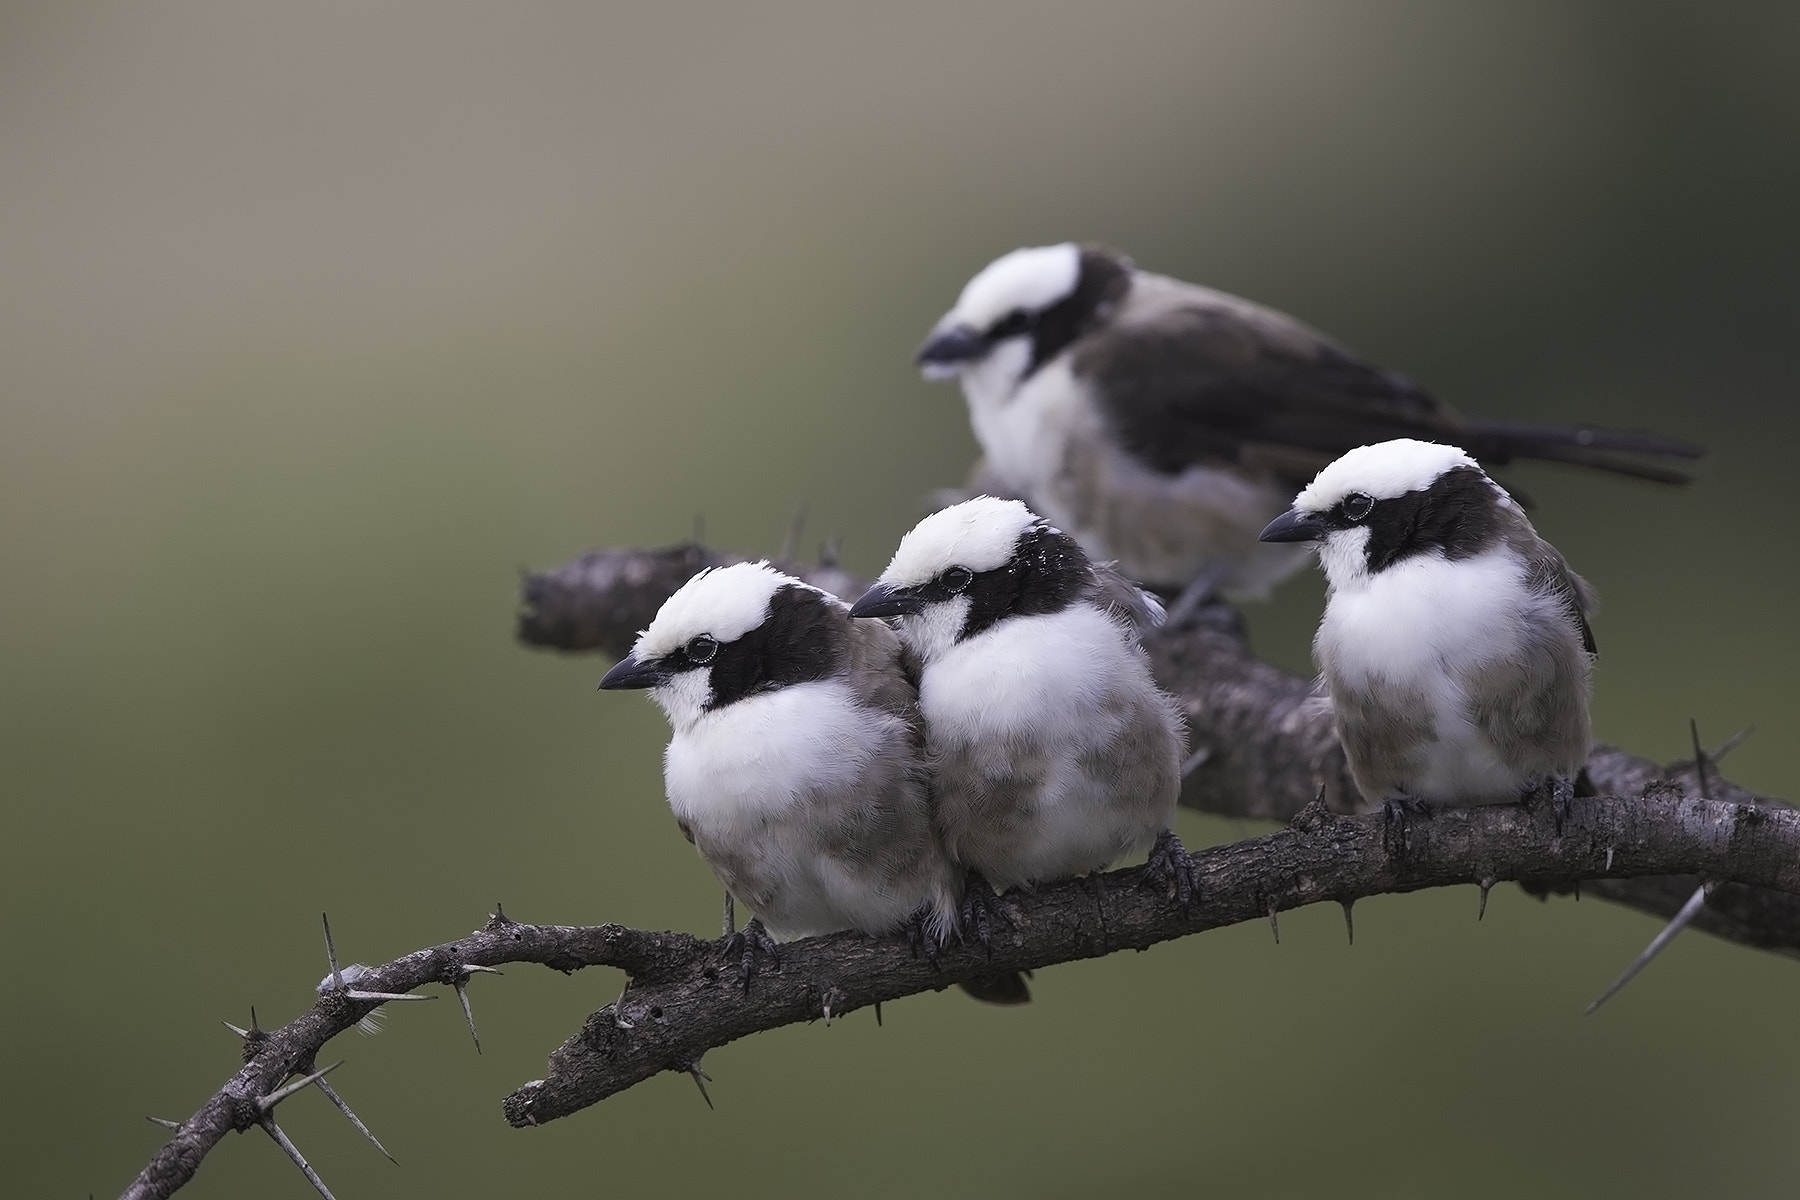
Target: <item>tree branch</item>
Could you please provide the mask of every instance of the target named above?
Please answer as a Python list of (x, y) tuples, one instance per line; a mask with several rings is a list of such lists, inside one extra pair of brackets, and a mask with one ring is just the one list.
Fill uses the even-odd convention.
[[(575, 1112), (664, 1071), (697, 1071), (706, 1051), (764, 1029), (840, 1015), (998, 970), (1032, 969), (1134, 949), (1323, 901), (1349, 904), (1366, 896), (1503, 880), (1619, 880), (1684, 873), (1776, 892), (1800, 893), (1800, 811), (1683, 796), (1663, 784), (1646, 796), (1581, 798), (1559, 835), (1548, 812), (1507, 806), (1448, 811), (1389, 829), (1379, 815), (1342, 816), (1314, 803), (1281, 832), (1198, 852), (1206, 892), (1187, 914), (1144, 884), (1135, 868), (1003, 898), (1013, 922), (987, 953), (975, 945), (949, 946), (935, 962), (915, 955), (906, 940), (844, 933), (787, 944), (778, 968), (760, 973), (748, 994), (740, 991), (719, 942), (615, 926), (571, 927), (517, 923), (499, 915), (471, 936), (407, 955), (356, 977), (358, 990), (400, 993), (466, 977), (466, 967), (528, 962), (562, 970), (611, 965), (629, 973), (629, 988), (551, 1055), (548, 1077), (525, 1084), (504, 1100), (504, 1115), (516, 1126), (542, 1123)], [(309, 1073), (322, 1047), (379, 1005), (327, 991), (308, 1012), (276, 1032), (250, 1031), (244, 1067), (185, 1122), (123, 1195), (129, 1198), (167, 1197), (184, 1184), (223, 1134), (260, 1124), (262, 1098), (291, 1076)]]
[[(1446, 811), (1392, 828), (1359, 807), (1327, 714), (1308, 682), (1253, 657), (1233, 616), (1218, 610), (1196, 625), (1157, 634), (1148, 644), (1160, 681), (1185, 701), (1195, 745), (1209, 756), (1186, 780), (1182, 803), (1204, 811), (1292, 822), (1281, 832), (1199, 852), (1205, 893), (1187, 913), (1142, 883), (1136, 869), (1003, 898), (1013, 920), (988, 949), (957, 944), (931, 960), (917, 957), (905, 941), (843, 933), (785, 945), (780, 964), (741, 992), (717, 942), (615, 926), (577, 927), (519, 924), (499, 914), (466, 938), (409, 954), (323, 992), (309, 1011), (277, 1031), (246, 1031), (243, 1067), (176, 1130), (123, 1195), (164, 1198), (181, 1188), (224, 1134), (262, 1125), (300, 1161), (272, 1120), (273, 1099), (285, 1080), (312, 1075), (320, 1049), (381, 1004), (367, 993), (406, 994), (433, 982), (463, 988), (471, 969), (525, 961), (563, 971), (608, 965), (628, 973), (628, 989), (551, 1055), (547, 1078), (522, 1085), (503, 1104), (512, 1125), (538, 1124), (579, 1110), (665, 1070), (694, 1072), (707, 1050), (764, 1029), (838, 1015), (996, 971), (1031, 969), (1146, 946), (1310, 904), (1457, 884), (1519, 880), (1541, 896), (1573, 886), (1664, 916), (1676, 911), (1701, 878), (1719, 885), (1695, 926), (1748, 945), (1800, 955), (1800, 811), (1719, 780), (1706, 761), (1704, 788), (1692, 762), (1666, 768), (1612, 749), (1596, 749), (1587, 772), (1600, 795), (1579, 799), (1560, 833), (1548, 813), (1511, 805)], [(690, 544), (658, 551), (602, 551), (524, 581), (519, 637), (528, 644), (622, 655), (665, 597), (699, 568), (732, 560)], [(855, 595), (859, 581), (829, 566), (795, 571), (842, 595)]]

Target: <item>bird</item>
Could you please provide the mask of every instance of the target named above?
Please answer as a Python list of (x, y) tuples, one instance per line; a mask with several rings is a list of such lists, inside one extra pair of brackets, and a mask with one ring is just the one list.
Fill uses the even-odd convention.
[[(916, 689), (896, 633), (880, 623), (852, 621), (844, 601), (760, 561), (703, 570), (669, 597), (623, 659), (602, 678), (601, 689), (646, 688), (673, 729), (664, 757), (665, 790), (680, 828), (728, 892), (755, 914), (731, 947), (741, 953), (740, 979), (747, 991), (760, 953), (775, 955), (774, 941), (850, 929), (876, 936), (909, 929), (931, 950), (955, 931), (961, 882), (935, 829)], [(1024, 986), (998, 976), (988, 981), (1002, 1003)]]
[(1357, 446), (1402, 437), (1458, 444), (1489, 465), (1530, 458), (1572, 463), (1656, 481), (1687, 482), (1687, 474), (1644, 458), (1698, 459), (1701, 448), (1655, 434), (1584, 427), (1464, 420), (1411, 380), (1362, 360), (1337, 343), (1287, 315), (1223, 292), (1138, 269), (1129, 258), (1105, 247), (1068, 242), (1007, 252), (971, 278), (915, 355), (926, 379), (960, 379), (982, 458), (974, 486), (1023, 500), (1076, 539), (1095, 560), (1115, 560), (1125, 576), (1182, 599), (1174, 606), (1184, 614), (1210, 596), (1259, 599), (1306, 560), (1294, 547), (1259, 542), (1258, 533), (1325, 464)]
[(1314, 545), (1327, 582), (1327, 603), (1312, 646), (1354, 782), (1365, 800), (1404, 822), (1406, 812), (1517, 801), (1546, 788), (1560, 826), (1591, 745), (1589, 702), (1596, 644), (1587, 619), (1597, 603), (1592, 589), (1535, 530), (1520, 506), (1462, 448), (1412, 439), (1396, 439), (1352, 450), (1326, 467), (1260, 535), (1265, 543)]
[(1178, 703), (1157, 687), (1127, 611), (1077, 542), (1017, 500), (983, 496), (931, 513), (904, 536), (884, 574), (849, 610), (854, 618), (889, 618), (920, 662), (920, 699), (940, 830), (952, 861), (969, 875), (962, 920), (979, 935), (994, 896), (1014, 885), (1046, 883), (1087, 875), (1148, 847), (1153, 851), (1144, 871), (1188, 906), (1198, 882), (1195, 864), (1171, 829), (1181, 778), (1185, 730)]

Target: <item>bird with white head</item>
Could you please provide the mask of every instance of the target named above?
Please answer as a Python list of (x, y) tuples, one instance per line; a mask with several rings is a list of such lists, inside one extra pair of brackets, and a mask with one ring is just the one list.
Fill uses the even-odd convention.
[(1547, 785), (1560, 821), (1590, 747), (1589, 697), (1595, 644), (1587, 620), (1595, 605), (1593, 590), (1535, 530), (1521, 509), (1465, 452), (1453, 446), (1402, 438), (1353, 450), (1325, 468), (1261, 534), (1266, 542), (1315, 544), (1329, 589), (1314, 649), (1355, 783), (1369, 803), (1423, 808), (1513, 802)]
[(1649, 459), (1698, 459), (1700, 449), (1675, 439), (1629, 431), (1463, 419), (1409, 379), (1366, 362), (1320, 333), (1279, 312), (1225, 293), (1138, 269), (1127, 257), (1102, 247), (1065, 243), (1011, 251), (975, 275), (917, 353), (927, 379), (960, 379), (984, 462), (975, 475), (987, 488), (1017, 496), (1072, 535), (1095, 560), (1116, 560), (1125, 576), (1166, 591), (1184, 589), (1191, 604), (1215, 590), (1229, 596), (1258, 597), (1305, 561), (1295, 547), (1258, 541), (1259, 531), (1319, 468), (1355, 446), (1404, 437), (1456, 443), (1491, 465), (1529, 457), (1570, 463), (1663, 482), (1686, 482), (1687, 476)]
[(1195, 887), (1194, 865), (1170, 829), (1179, 790), (1184, 731), (1178, 704), (1156, 686), (1134, 632), (1110, 601), (1101, 575), (1075, 541), (1015, 500), (980, 497), (930, 515), (905, 536), (880, 580), (850, 610), (854, 617), (890, 617), (921, 661), (920, 700), (934, 775), (938, 821), (953, 861), (994, 888), (1084, 876), (1155, 843), (1151, 872), (1188, 903)]
[(774, 953), (764, 929), (784, 939), (853, 928), (875, 936), (910, 927), (930, 944), (940, 944), (954, 929), (961, 882), (934, 828), (917, 693), (895, 633), (880, 624), (852, 621), (843, 601), (758, 561), (703, 571), (668, 598), (628, 655), (602, 679), (601, 688), (644, 688), (667, 715), (673, 731), (664, 759), (666, 794), (679, 826), (727, 890), (755, 914), (740, 941), (747, 987), (760, 952)]

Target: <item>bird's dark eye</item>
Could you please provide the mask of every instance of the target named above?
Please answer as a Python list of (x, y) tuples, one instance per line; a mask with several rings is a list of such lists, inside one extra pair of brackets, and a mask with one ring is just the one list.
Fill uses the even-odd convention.
[(939, 577), (939, 581), (946, 590), (953, 594), (958, 594), (965, 590), (972, 581), (973, 575), (971, 571), (959, 566), (953, 566), (944, 571)]
[(690, 639), (685, 646), (685, 653), (689, 660), (696, 664), (703, 664), (708, 662), (717, 654), (718, 642), (709, 635), (702, 634)]
[(1015, 309), (991, 328), (988, 335), (990, 340), (996, 341), (1024, 334), (1031, 331), (1035, 326), (1038, 318), (1037, 314), (1021, 309)]
[(1355, 522), (1360, 522), (1370, 514), (1375, 502), (1370, 495), (1360, 492), (1352, 492), (1346, 496), (1342, 503), (1342, 510), (1346, 519)]

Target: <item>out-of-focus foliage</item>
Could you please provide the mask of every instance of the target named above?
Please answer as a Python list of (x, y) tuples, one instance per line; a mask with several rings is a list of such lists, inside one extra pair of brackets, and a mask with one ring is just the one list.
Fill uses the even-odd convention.
[[(1793, 422), (1800, 19), (1781, 7), (1415, 3), (833, 6), (11, 5), (0, 11), (0, 893), (11, 920), (0, 1024), (0, 1157), (15, 1195), (114, 1193), (163, 1136), (143, 1115), (184, 1116), (234, 1068), (237, 1046), (217, 1021), (291, 1018), (323, 972), (317, 912), (328, 908), (345, 956), (378, 961), (478, 924), (497, 898), (522, 919), (713, 929), (718, 895), (660, 800), (661, 719), (640, 697), (593, 694), (603, 663), (526, 653), (508, 640), (516, 570), (594, 545), (674, 541), (700, 518), (720, 546), (773, 552), (797, 504), (860, 570), (878, 569), (927, 488), (957, 482), (974, 452), (957, 395), (916, 381), (908, 354), (969, 273), (1010, 246), (1073, 237), (1111, 241), (1146, 265), (1279, 305), (1422, 380), (1467, 412), (1652, 426), (1714, 447), (1702, 484), (1680, 493), (1537, 469), (1513, 476), (1539, 501), (1539, 526), (1601, 590), (1598, 732), (1643, 754), (1682, 755), (1690, 715), (1713, 740), (1758, 725), (1728, 769), (1751, 787), (1796, 797)], [(1579, 1010), (1654, 929), (1648, 919), (1595, 903), (1542, 905), (1502, 889), (1478, 926), (1473, 890), (1367, 903), (1347, 949), (1337, 911), (1285, 914), (1279, 948), (1257, 927), (1041, 974), (1030, 1009), (991, 1012), (949, 993), (716, 1051), (713, 1113), (674, 1075), (538, 1132), (506, 1129), (497, 1105), (619, 980), (519, 970), (473, 985), (487, 1055), (474, 1056), (453, 1002), (406, 1007), (333, 1078), (403, 1163), (390, 1167), (315, 1095), (290, 1101), (282, 1120), (340, 1195), (1092, 1195), (1129, 1186), (1300, 1196), (1767, 1195), (1790, 1188), (1796, 965), (1689, 936), (1597, 1019)], [(190, 1194), (310, 1196), (305, 1183), (259, 1135), (223, 1144)], [(1259, 648), (1298, 669), (1319, 601), (1309, 578), (1250, 615)], [(1184, 817), (1189, 839), (1231, 839), (1253, 830)]]

